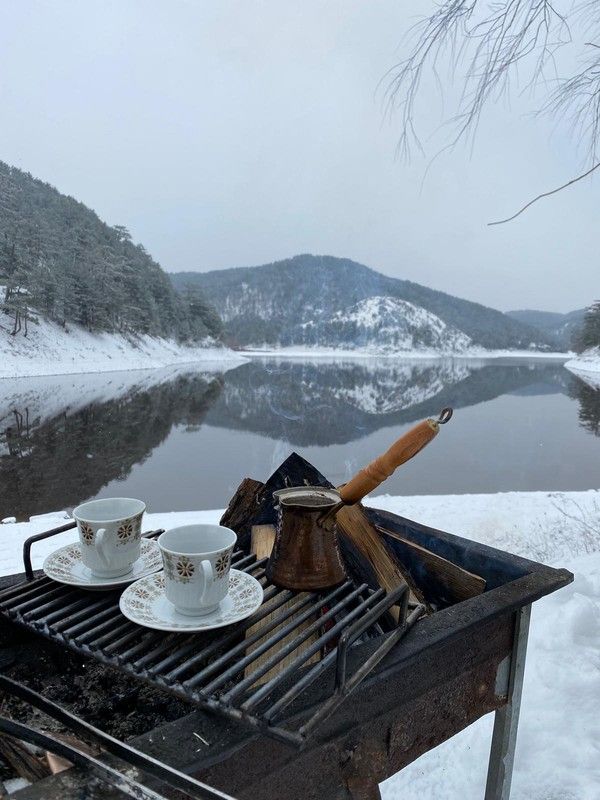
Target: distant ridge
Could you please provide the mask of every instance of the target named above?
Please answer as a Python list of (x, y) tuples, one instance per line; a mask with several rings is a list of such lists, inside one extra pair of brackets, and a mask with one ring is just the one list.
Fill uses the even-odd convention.
[(518, 310), (506, 312), (513, 319), (531, 326), (545, 334), (556, 339), (561, 349), (566, 350), (573, 349), (573, 337), (582, 327), (586, 310), (585, 308), (565, 313), (530, 310)]
[(218, 310), (224, 322), (226, 335), (231, 343), (244, 347), (267, 345), (274, 347), (293, 346), (371, 348), (399, 351), (412, 350), (433, 350), (441, 352), (462, 352), (471, 346), (492, 350), (556, 350), (558, 342), (552, 336), (498, 311), (409, 281), (386, 276), (350, 259), (305, 254), (261, 266), (234, 268), (203, 273), (181, 272), (170, 275), (173, 285), (180, 291), (189, 286), (198, 287)]

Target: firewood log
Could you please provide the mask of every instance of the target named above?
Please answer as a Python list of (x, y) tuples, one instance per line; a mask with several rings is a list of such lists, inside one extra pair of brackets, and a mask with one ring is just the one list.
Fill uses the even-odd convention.
[(378, 530), (382, 533), (384, 537), (389, 537), (398, 543), (397, 547), (400, 553), (405, 552), (410, 556), (410, 562), (418, 564), (419, 569), (426, 571), (428, 578), (433, 577), (436, 584), (436, 593), (440, 594), (443, 605), (449, 605), (454, 604), (478, 595), (484, 592), (486, 587), (486, 580), (480, 576), (470, 572), (437, 554), (406, 538), (394, 531), (378, 526)]
[(39, 758), (29, 750), (18, 740), (4, 735), (0, 735), (0, 755), (5, 762), (9, 764), (16, 774), (30, 782), (33, 783), (49, 775), (50, 771), (46, 764)]
[[(356, 581), (365, 582), (373, 588), (382, 587), (389, 590), (404, 582), (409, 585), (412, 599), (427, 605), (411, 576), (381, 535), (369, 521), (360, 505), (344, 507), (338, 514), (338, 525), (340, 533), (340, 547), (350, 574)], [(278, 468), (264, 484), (248, 478), (244, 480), (236, 492), (221, 520), (221, 524), (231, 527), (239, 534), (241, 547), (250, 548), (250, 531), (253, 525), (276, 524), (276, 516), (273, 492), (286, 487), (307, 485), (332, 487), (331, 483), (312, 465), (296, 453), (292, 453)]]
[[(271, 525), (254, 525), (251, 530), (251, 551), (260, 559), (270, 555), (275, 539), (275, 527)], [(291, 654), (280, 661), (270, 670), (261, 677), (257, 683), (265, 683), (281, 672), (301, 653), (310, 647), (318, 639), (318, 635), (314, 633), (297, 647)], [(282, 639), (275, 647), (268, 650), (246, 667), (245, 676), (251, 675), (268, 659), (273, 656), (274, 652), (284, 646), (303, 630), (311, 624), (314, 619), (310, 618), (295, 629), (292, 633)], [(306, 593), (299, 593), (294, 599), (286, 603), (274, 612), (266, 616), (247, 630), (246, 636), (249, 637), (267, 626), (273, 619), (298, 602), (298, 598), (306, 597)], [(316, 653), (304, 663), (309, 664), (315, 663), (320, 660), (320, 653)], [(261, 644), (260, 640), (255, 644), (250, 646), (246, 652), (250, 653)], [(293, 617), (289, 617), (280, 627), (292, 621)], [(276, 627), (269, 635), (277, 632)]]

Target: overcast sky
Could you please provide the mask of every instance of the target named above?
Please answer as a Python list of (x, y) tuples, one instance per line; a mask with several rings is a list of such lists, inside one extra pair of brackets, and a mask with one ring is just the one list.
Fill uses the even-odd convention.
[[(600, 182), (583, 184), (542, 202), (512, 224), (488, 229), (486, 222), (512, 213), (526, 201), (577, 174), (583, 164), (566, 132), (528, 113), (528, 98), (487, 110), (473, 152), (463, 146), (437, 160), (420, 188), (427, 161), (418, 157), (408, 166), (394, 157), (399, 121), (384, 122), (376, 84), (402, 53), (401, 41), (415, 9), (426, 10), (426, 0), (263, 0), (159, 0), (0, 1), (0, 159), (28, 171), (87, 204), (110, 224), (124, 224), (167, 270), (203, 270), (264, 263), (305, 252), (349, 257), (393, 276), (406, 278), (505, 310), (525, 307), (565, 311), (586, 305), (598, 296), (597, 204)], [(423, 107), (426, 134), (442, 120), (435, 89), (426, 86)]]

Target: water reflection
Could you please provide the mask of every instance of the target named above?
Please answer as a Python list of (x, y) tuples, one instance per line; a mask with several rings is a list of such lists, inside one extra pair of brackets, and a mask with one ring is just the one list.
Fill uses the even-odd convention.
[[(200, 496), (198, 487), (180, 500), (184, 507), (214, 506), (225, 502), (232, 475), (247, 475), (256, 441), (276, 440), (275, 450), (283, 456), (293, 448), (330, 448), (336, 459), (357, 456), (338, 448), (369, 436), (383, 428), (401, 426), (437, 413), (445, 405), (466, 409), (507, 395), (521, 398), (533, 421), (542, 395), (562, 395), (574, 420), (576, 409), (569, 396), (579, 403), (579, 425), (598, 436), (600, 428), (600, 392), (570, 375), (558, 362), (498, 362), (466, 361), (408, 362), (367, 360), (342, 363), (283, 361), (251, 361), (221, 375), (202, 372), (180, 373), (125, 373), (0, 381), (0, 516), (14, 514), (20, 517), (70, 507), (97, 494), (114, 481), (126, 481), (136, 465), (154, 464), (154, 477), (165, 485), (176, 480), (171, 464), (180, 458), (176, 451), (168, 469), (157, 457), (167, 439), (170, 448), (184, 450), (183, 442), (211, 434), (210, 468), (213, 472), (210, 497)], [(543, 434), (532, 431), (532, 449)], [(145, 484), (124, 489), (143, 492)], [(159, 497), (154, 508), (176, 507), (161, 504)], [(539, 432), (547, 424), (539, 419)]]
[(600, 387), (589, 384), (581, 379), (575, 378), (572, 384), (570, 393), (573, 398), (577, 399), (579, 406), (578, 418), (581, 426), (586, 430), (596, 436), (600, 436)]
[(400, 425), (438, 414), (444, 405), (459, 408), (487, 401), (506, 393), (568, 393), (569, 375), (559, 363), (512, 363), (469, 361), (402, 362), (381, 360), (338, 363), (256, 362), (245, 364), (227, 375), (224, 390), (207, 416), (207, 422), (227, 428), (251, 431), (276, 439), (283, 439), (295, 447), (322, 446), (348, 443), (383, 427)]
[[(90, 403), (78, 401), (78, 395), (89, 390), (84, 376), (66, 378), (61, 399), (56, 396), (60, 390), (57, 380), (40, 380), (38, 390), (30, 381), (24, 394), (5, 397), (0, 410), (0, 484), (2, 488), (0, 514), (9, 513), (20, 517), (71, 507), (85, 499), (94, 496), (110, 481), (124, 479), (135, 464), (142, 463), (169, 434), (174, 425), (183, 423), (190, 428), (201, 425), (208, 409), (213, 405), (222, 388), (222, 378), (204, 374), (178, 376), (159, 384), (112, 381)], [(101, 383), (99, 375), (89, 378), (96, 386)], [(112, 392), (116, 393), (110, 400), (105, 397)]]

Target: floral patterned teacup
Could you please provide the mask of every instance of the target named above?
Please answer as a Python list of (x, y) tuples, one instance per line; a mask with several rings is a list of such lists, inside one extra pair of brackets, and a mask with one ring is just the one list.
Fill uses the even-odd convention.
[(201, 524), (194, 524), (174, 528), (162, 534), (158, 539), (164, 566), (166, 596), (178, 612), (190, 616), (206, 615), (213, 611), (227, 595), (232, 552), (237, 539), (236, 534), (228, 528), (219, 525)]
[(128, 498), (106, 498), (81, 504), (73, 510), (73, 515), (78, 525), (81, 548), (81, 556), (83, 564), (90, 569), (93, 575), (100, 577), (116, 577), (124, 575), (131, 570), (133, 563), (140, 557), (142, 516), (146, 508), (144, 501)]

